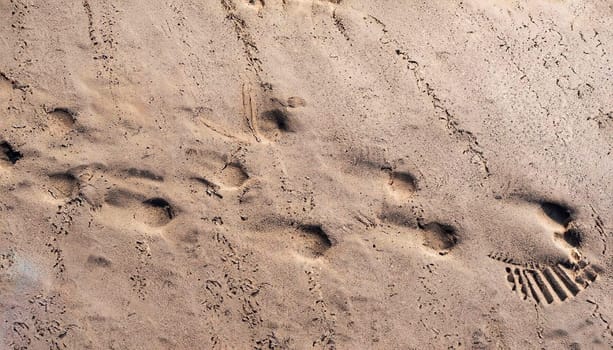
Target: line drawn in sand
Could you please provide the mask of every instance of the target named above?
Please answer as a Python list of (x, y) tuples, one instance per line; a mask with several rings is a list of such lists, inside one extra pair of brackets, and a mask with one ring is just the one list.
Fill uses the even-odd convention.
[(257, 114), (257, 107), (253, 97), (252, 89), (250, 83), (244, 83), (242, 87), (242, 93), (243, 111), (244, 117), (249, 128), (252, 134), (257, 142), (261, 142), (261, 138), (258, 134), (255, 126)]

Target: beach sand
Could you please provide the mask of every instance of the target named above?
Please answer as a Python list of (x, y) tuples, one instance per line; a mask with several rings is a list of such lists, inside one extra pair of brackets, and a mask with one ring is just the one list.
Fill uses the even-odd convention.
[(0, 349), (610, 349), (613, 345), (612, 260), (613, 242), (613, 6), (610, 1), (548, 0), (389, 1), (343, 0), (167, 0), (68, 1), (0, 0)]

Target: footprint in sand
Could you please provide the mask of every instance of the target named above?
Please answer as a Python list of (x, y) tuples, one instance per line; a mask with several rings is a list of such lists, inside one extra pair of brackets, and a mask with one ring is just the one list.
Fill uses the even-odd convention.
[(329, 249), (336, 243), (323, 226), (318, 224), (304, 224), (281, 218), (267, 218), (257, 223), (255, 228), (261, 235), (265, 235), (271, 246), (278, 247), (282, 247), (306, 258), (315, 259), (325, 256)]
[(72, 198), (79, 193), (79, 182), (77, 178), (73, 175), (69, 173), (54, 173), (49, 175), (49, 180), (51, 187), (49, 190), (55, 198), (61, 198), (63, 199)]
[(71, 109), (62, 107), (56, 107), (47, 111), (47, 118), (46, 123), (48, 128), (52, 134), (57, 135), (62, 135), (67, 133), (71, 131), (76, 127), (77, 119), (77, 113)]
[(407, 171), (392, 170), (392, 167), (382, 167), (382, 171), (387, 174), (387, 182), (388, 188), (394, 197), (400, 200), (406, 199), (411, 197), (418, 189), (416, 176)]
[(524, 300), (532, 300), (539, 304), (551, 304), (555, 302), (562, 302), (570, 299), (593, 283), (602, 272), (601, 268), (589, 262), (580, 252), (583, 234), (574, 226), (574, 214), (573, 210), (562, 204), (549, 201), (537, 201), (527, 204), (529, 208), (522, 226), (518, 228), (518, 233), (511, 235), (518, 238), (512, 242), (523, 242), (523, 244), (514, 244), (490, 253), (489, 257), (504, 264), (506, 279), (510, 286), (512, 291), (516, 293)]
[(455, 248), (460, 241), (460, 236), (457, 229), (452, 225), (434, 221), (427, 221), (422, 217), (409, 213), (405, 210), (394, 207), (385, 206), (378, 217), (381, 222), (392, 227), (400, 228), (407, 231), (406, 233), (409, 238), (418, 238), (422, 246), (429, 251), (442, 256), (448, 254)]
[(174, 206), (166, 200), (160, 197), (149, 198), (137, 193), (122, 189), (114, 189), (106, 194), (105, 201), (109, 206), (121, 209), (138, 221), (152, 227), (161, 227), (166, 225), (176, 217), (177, 212)]
[(293, 110), (306, 106), (306, 101), (302, 98), (297, 96), (293, 96), (284, 101), (274, 98), (267, 105), (257, 117), (255, 125), (257, 130), (257, 133), (269, 141), (274, 142), (279, 141), (285, 135), (299, 131), (299, 125)]
[(257, 131), (270, 141), (277, 141), (285, 134), (296, 132), (296, 127), (295, 122), (286, 109), (287, 108), (280, 107), (263, 112), (259, 117), (257, 121)]

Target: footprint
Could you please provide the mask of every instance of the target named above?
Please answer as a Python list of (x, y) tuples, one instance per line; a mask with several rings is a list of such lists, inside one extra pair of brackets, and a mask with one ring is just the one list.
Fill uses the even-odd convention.
[(559, 204), (553, 202), (543, 201), (539, 203), (544, 215), (545, 215), (552, 220), (559, 224), (559, 225), (566, 226), (571, 222), (572, 218), (572, 213), (570, 209), (565, 207)]
[(457, 231), (453, 226), (436, 222), (432, 222), (421, 226), (420, 227), (422, 230), (424, 241), (423, 245), (435, 251), (440, 255), (445, 255), (458, 244), (459, 238)]
[(144, 201), (145, 197), (141, 195), (127, 190), (121, 189), (113, 189), (106, 194), (105, 199), (105, 203), (115, 207), (126, 208), (133, 206), (135, 202)]
[(223, 186), (233, 188), (239, 188), (249, 179), (249, 175), (241, 164), (236, 162), (232, 162), (225, 165), (220, 172), (219, 177), (219, 181)]
[(76, 195), (79, 191), (79, 182), (76, 177), (69, 173), (55, 173), (48, 176), (53, 189), (52, 192), (55, 197), (64, 198), (71, 198)]
[(176, 209), (166, 200), (159, 197), (147, 198), (140, 194), (121, 189), (115, 189), (106, 194), (105, 202), (113, 207), (120, 208), (128, 212), (136, 220), (152, 227), (160, 227), (166, 225), (176, 217), (177, 213)]
[[(487, 255), (492, 259), (501, 262), (505, 265), (506, 280), (510, 285), (512, 291), (518, 294), (524, 300), (532, 300), (539, 304), (549, 304), (566, 301), (573, 297), (593, 283), (602, 272), (601, 268), (589, 262), (579, 251), (582, 243), (582, 234), (574, 225), (574, 210), (562, 204), (550, 201), (529, 201), (538, 225), (533, 230), (530, 234), (524, 234), (523, 244), (516, 244), (522, 240), (514, 242), (515, 249), (508, 251), (494, 251)], [(530, 218), (526, 217), (523, 221), (530, 222)]]
[(327, 250), (331, 248), (333, 244), (329, 236), (323, 229), (321, 225), (299, 225), (297, 232), (297, 236), (301, 239), (303, 248), (301, 250), (308, 255), (315, 258), (323, 256)]
[(13, 146), (9, 143), (6, 141), (4, 141), (0, 143), (0, 158), (7, 162), (8, 162), (14, 165), (18, 161), (23, 158), (23, 154), (17, 150), (13, 148)]
[(141, 202), (141, 205), (135, 215), (136, 219), (152, 227), (159, 227), (168, 224), (175, 216), (175, 211), (172, 205), (164, 199), (160, 198), (152, 198)]
[(216, 192), (220, 189), (236, 189), (241, 187), (248, 181), (250, 177), (248, 172), (244, 165), (233, 156), (228, 154), (209, 150), (199, 150), (191, 148), (185, 150), (186, 160), (190, 166), (191, 171), (189, 176), (192, 180), (197, 181), (212, 189)]
[(257, 126), (258, 132), (264, 136), (267, 139), (271, 141), (276, 141), (284, 134), (292, 133), (296, 131), (296, 124), (292, 119), (285, 108), (281, 107), (263, 112), (257, 120)]
[(264, 219), (257, 223), (255, 229), (267, 238), (269, 245), (276, 248), (283, 247), (304, 257), (315, 259), (323, 257), (334, 246), (335, 242), (322, 225), (316, 224), (300, 224), (284, 218), (273, 217)]
[(383, 211), (379, 214), (379, 219), (383, 222), (393, 226), (409, 229), (407, 234), (413, 237), (418, 233), (423, 247), (440, 255), (446, 255), (454, 249), (459, 242), (459, 235), (456, 228), (451, 225), (434, 221), (430, 222), (426, 222), (423, 218), (414, 216), (401, 209), (393, 207), (385, 207)]
[(417, 185), (417, 181), (415, 177), (410, 172), (402, 171), (395, 171), (390, 168), (383, 167), (382, 170), (387, 173), (388, 177), (387, 183), (390, 190), (395, 197), (399, 199), (405, 199), (411, 197), (418, 189)]
[(378, 218), (383, 222), (395, 226), (400, 227), (404, 227), (412, 229), (418, 229), (418, 220), (410, 213), (405, 210), (391, 206), (384, 206), (383, 210), (379, 213)]
[(223, 195), (219, 193), (220, 189), (220, 186), (211, 181), (208, 180), (202, 177), (192, 177), (191, 180), (195, 181), (204, 186), (205, 186), (205, 193), (210, 196), (215, 196), (219, 198), (219, 199), (223, 199)]
[(77, 113), (68, 108), (58, 107), (47, 111), (48, 117), (48, 125), (51, 130), (58, 133), (65, 133), (69, 131), (74, 129), (76, 122)]
[(551, 202), (542, 202), (540, 205), (542, 210), (546, 217), (547, 217), (559, 225), (561, 225), (559, 229), (554, 231), (556, 239), (565, 242), (569, 247), (576, 248), (580, 248), (582, 244), (583, 238), (581, 232), (572, 226), (573, 218), (573, 212), (569, 209), (560, 204)]
[(585, 289), (592, 283), (596, 281), (598, 275), (602, 273), (602, 269), (585, 261), (581, 261), (578, 263), (566, 262), (553, 265), (537, 265), (527, 266), (523, 264), (515, 263), (512, 259), (498, 253), (492, 253), (488, 257), (505, 263), (506, 278), (510, 285), (512, 291), (518, 293), (523, 300), (531, 299), (540, 304), (551, 304), (555, 301), (563, 302), (575, 296), (581, 291)]

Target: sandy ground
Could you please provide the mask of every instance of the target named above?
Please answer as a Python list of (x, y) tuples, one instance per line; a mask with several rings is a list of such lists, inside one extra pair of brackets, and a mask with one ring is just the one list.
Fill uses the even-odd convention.
[(0, 349), (610, 349), (613, 345), (612, 261), (613, 244), (613, 5), (612, 1), (544, 0), (391, 1), (343, 0), (113, 0), (0, 0)]

